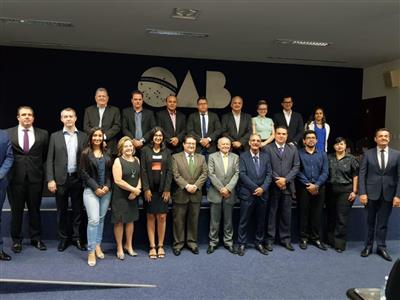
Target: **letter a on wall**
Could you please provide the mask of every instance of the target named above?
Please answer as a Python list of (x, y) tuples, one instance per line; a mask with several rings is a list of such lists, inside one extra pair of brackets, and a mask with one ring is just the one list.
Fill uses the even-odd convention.
[(188, 71), (186, 75), (185, 79), (181, 87), (177, 96), (179, 103), (180, 106), (185, 107), (197, 107), (197, 100), (199, 96), (191, 75), (190, 71)]

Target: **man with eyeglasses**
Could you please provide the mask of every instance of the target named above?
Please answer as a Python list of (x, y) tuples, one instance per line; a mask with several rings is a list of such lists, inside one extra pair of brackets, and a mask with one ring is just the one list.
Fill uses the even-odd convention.
[(281, 104), (283, 108), (282, 112), (274, 114), (273, 118), (275, 126), (284, 126), (288, 128), (288, 136), (287, 143), (293, 145), (298, 146), (301, 140), (304, 130), (304, 126), (303, 119), (300, 113), (292, 111), (293, 101), (292, 97), (288, 96), (283, 98)]

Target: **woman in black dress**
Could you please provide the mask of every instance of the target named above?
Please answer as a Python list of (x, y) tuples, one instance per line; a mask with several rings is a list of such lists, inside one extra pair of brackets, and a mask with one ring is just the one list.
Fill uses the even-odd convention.
[[(124, 250), (131, 256), (137, 256), (137, 253), (133, 249), (132, 244), (132, 240), (134, 229), (134, 221), (137, 221), (139, 217), (138, 206), (138, 197), (141, 192), (140, 169), (139, 159), (134, 156), (135, 150), (132, 140), (126, 136), (119, 140), (118, 145), (118, 158), (115, 159), (113, 167), (114, 187), (112, 201), (111, 200), (112, 214), (111, 221), (114, 225), (114, 234), (117, 245), (117, 259), (124, 260)], [(125, 223), (125, 246), (122, 245), (124, 227)]]
[[(150, 137), (150, 144), (143, 148), (141, 154), (141, 174), (144, 193), (144, 204), (147, 214), (147, 229), (150, 246), (149, 257), (152, 259), (165, 257), (165, 252), (163, 247), (166, 228), (166, 220), (168, 209), (168, 203), (171, 197), (170, 190), (172, 178), (171, 163), (171, 156), (170, 152), (166, 147), (164, 141), (165, 135), (161, 127), (156, 127), (152, 129)], [(158, 246), (156, 251), (155, 235), (156, 227), (158, 236)]]
[(339, 137), (335, 139), (334, 149), (336, 151), (328, 156), (329, 166), (329, 176), (327, 186), (328, 190), (327, 205), (327, 232), (328, 242), (339, 254), (345, 250), (346, 242), (347, 223), (348, 215), (357, 195), (358, 187), (358, 176), (359, 164), (355, 157), (346, 152), (346, 139)]

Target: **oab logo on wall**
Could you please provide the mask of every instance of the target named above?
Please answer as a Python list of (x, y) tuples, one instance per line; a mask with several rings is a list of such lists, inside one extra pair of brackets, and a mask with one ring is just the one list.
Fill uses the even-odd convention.
[[(189, 70), (179, 90), (178, 89), (176, 78), (169, 70), (161, 67), (152, 67), (143, 73), (138, 83), (138, 89), (144, 93), (144, 101), (148, 104), (155, 107), (160, 107), (165, 105), (165, 98), (170, 95), (175, 95), (178, 99), (178, 103), (180, 107), (186, 107), (191, 108), (197, 106), (196, 100), (198, 99), (199, 95), (192, 77)], [(228, 90), (225, 89), (226, 78), (223, 73), (215, 71), (206, 71), (206, 97), (210, 108), (224, 108), (229, 104), (231, 96)]]

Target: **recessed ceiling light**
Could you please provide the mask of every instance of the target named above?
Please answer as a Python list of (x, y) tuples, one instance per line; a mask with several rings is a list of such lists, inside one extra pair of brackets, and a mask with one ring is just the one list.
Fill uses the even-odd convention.
[(194, 9), (178, 8), (174, 8), (172, 14), (172, 18), (182, 19), (191, 20), (195, 20), (197, 19), (199, 14), (199, 10)]
[(330, 45), (333, 44), (329, 42), (315, 41), (298, 40), (288, 39), (277, 39), (276, 38), (275, 43), (283, 45), (291, 45), (308, 46), (321, 47), (325, 47)]
[(165, 30), (159, 29), (146, 29), (146, 32), (150, 34), (157, 35), (167, 36), (178, 37), (198, 38), (205, 38), (209, 37), (209, 34), (207, 33), (190, 32), (180, 31)]
[(23, 24), (42, 25), (60, 27), (73, 27), (73, 24), (70, 22), (59, 21), (47, 20), (27, 19), (14, 18), (4, 17), (0, 17), (0, 22), (5, 23), (14, 23)]

